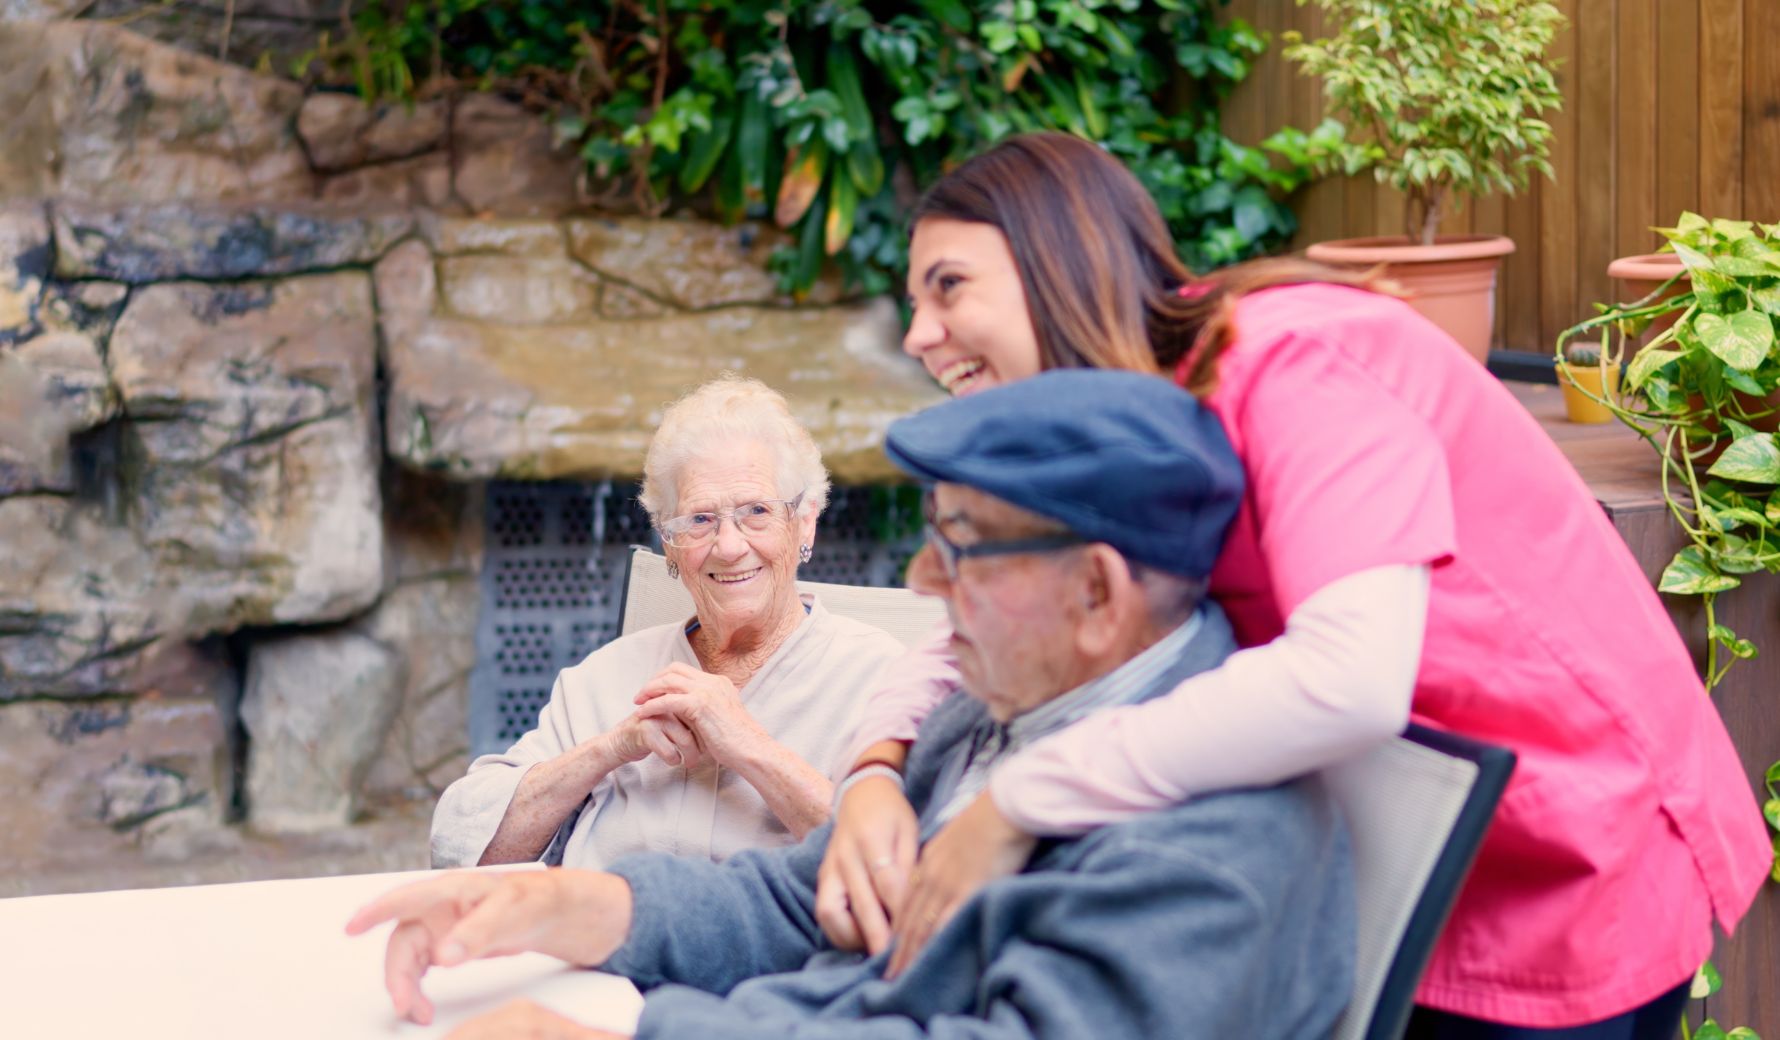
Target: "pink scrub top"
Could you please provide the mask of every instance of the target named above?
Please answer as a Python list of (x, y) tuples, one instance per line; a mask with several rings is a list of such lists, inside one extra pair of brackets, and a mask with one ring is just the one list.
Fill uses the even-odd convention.
[(1218, 387), (1209, 400), (1246, 466), (1251, 486), (1210, 584), (1247, 646), (1280, 636), (1284, 618), (1308, 596), (1335, 579), (1384, 564), (1433, 564), (1427, 630), (1412, 706), (1417, 721), (1514, 749), (1519, 763), (1417, 996), (1428, 1007), (1530, 1028), (1573, 1025), (1624, 1012), (1685, 981), (1711, 953), (1713, 918), (1728, 931), (1748, 909), (1773, 855), (1739, 759), (1674, 626), (1628, 549), (1576, 472), (1522, 406), (1442, 332), (1400, 301), (1336, 285), (1293, 285), (1250, 294), (1237, 305), (1235, 343), (1220, 361)]

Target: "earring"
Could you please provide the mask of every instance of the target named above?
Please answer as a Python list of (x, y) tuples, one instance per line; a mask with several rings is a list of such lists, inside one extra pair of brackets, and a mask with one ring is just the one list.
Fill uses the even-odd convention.
[(680, 568), (676, 562), (669, 560), (666, 566), (667, 573), (670, 578), (677, 579), (680, 575)]
[(812, 545), (804, 544), (799, 547), (798, 554), (800, 562), (806, 563), (810, 561), (813, 555)]

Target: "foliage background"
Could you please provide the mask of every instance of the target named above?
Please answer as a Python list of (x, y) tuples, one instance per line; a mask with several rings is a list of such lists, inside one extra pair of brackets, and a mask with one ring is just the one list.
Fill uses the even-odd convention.
[(1306, 180), (1315, 161), (1340, 139), (1334, 123), (1308, 133), (1284, 127), (1256, 148), (1238, 145), (1219, 130), (1218, 104), (1247, 74), (1267, 43), (1253, 27), (1222, 12), (1228, 0), (919, 0), (915, 4), (828, 0), (619, 0), (591, 5), (562, 0), (375, 0), (357, 10), (343, 39), (326, 39), (293, 70), (312, 81), (348, 87), (368, 97), (408, 99), (467, 88), (496, 91), (522, 98), (554, 119), (562, 141), (580, 150), (599, 205), (653, 213), (686, 204), (728, 220), (768, 217), (792, 231), (796, 245), (774, 259), (788, 289), (806, 290), (831, 256), (854, 286), (868, 293), (892, 291), (904, 260), (903, 214), (921, 189), (946, 169), (1009, 133), (1054, 128), (1098, 141), (1133, 169), (1156, 198), (1187, 262), (1202, 271), (1282, 246), (1297, 226), (1283, 198)]

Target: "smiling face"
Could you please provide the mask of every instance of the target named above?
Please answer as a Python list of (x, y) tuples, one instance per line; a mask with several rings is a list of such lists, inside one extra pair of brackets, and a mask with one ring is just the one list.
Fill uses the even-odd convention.
[[(949, 648), (954, 655), (967, 693), (983, 702), (993, 718), (1003, 722), (1029, 711), (1088, 679), (1076, 635), (1081, 599), (1075, 580), (1076, 562), (1072, 552), (1020, 554), (960, 560), (957, 580), (949, 578), (933, 547), (925, 545), (910, 564), (907, 583), (913, 591), (942, 598), (954, 631)], [(1029, 514), (975, 489), (942, 482), (934, 490), (933, 522), (945, 537), (960, 545), (1024, 538), (1055, 531)]]
[[(814, 511), (758, 532), (742, 531), (729, 517), (721, 521), (716, 536), (701, 544), (687, 547), (663, 546), (668, 558), (680, 567), (680, 579), (692, 595), (700, 623), (721, 638), (739, 629), (775, 625), (799, 605), (795, 583), (799, 545), (813, 544), (815, 521)], [(802, 488), (780, 488), (773, 453), (756, 440), (713, 445), (683, 465), (677, 477), (678, 499), (671, 516), (700, 512), (728, 513), (740, 504), (796, 497)]]
[(1006, 235), (992, 225), (931, 216), (918, 222), (911, 239), (908, 291), (913, 313), (903, 346), (906, 353), (921, 360), (931, 375), (952, 394), (961, 396), (1037, 374), (1041, 368), (1040, 352), (1024, 290)]

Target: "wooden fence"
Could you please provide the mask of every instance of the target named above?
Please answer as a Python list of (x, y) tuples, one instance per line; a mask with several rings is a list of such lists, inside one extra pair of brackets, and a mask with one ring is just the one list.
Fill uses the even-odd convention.
[[(1552, 116), (1554, 181), (1539, 180), (1516, 198), (1489, 197), (1466, 205), (1445, 230), (1507, 234), (1519, 247), (1503, 268), (1497, 308), (1496, 347), (1547, 352), (1562, 328), (1594, 313), (1590, 305), (1614, 294), (1604, 269), (1614, 257), (1652, 251), (1662, 242), (1649, 228), (1671, 225), (1684, 209), (1720, 217), (1780, 222), (1780, 0), (1556, 0), (1570, 22), (1551, 48), (1566, 103)], [(1284, 124), (1311, 128), (1323, 115), (1320, 87), (1278, 56), (1277, 34), (1295, 28), (1314, 38), (1323, 29), (1322, 11), (1287, 0), (1232, 0), (1228, 12), (1277, 37), (1274, 46), (1226, 105), (1226, 132), (1252, 144)], [(1302, 223), (1296, 246), (1323, 239), (1403, 232), (1402, 197), (1367, 176), (1324, 181), (1304, 191), (1295, 206)]]

